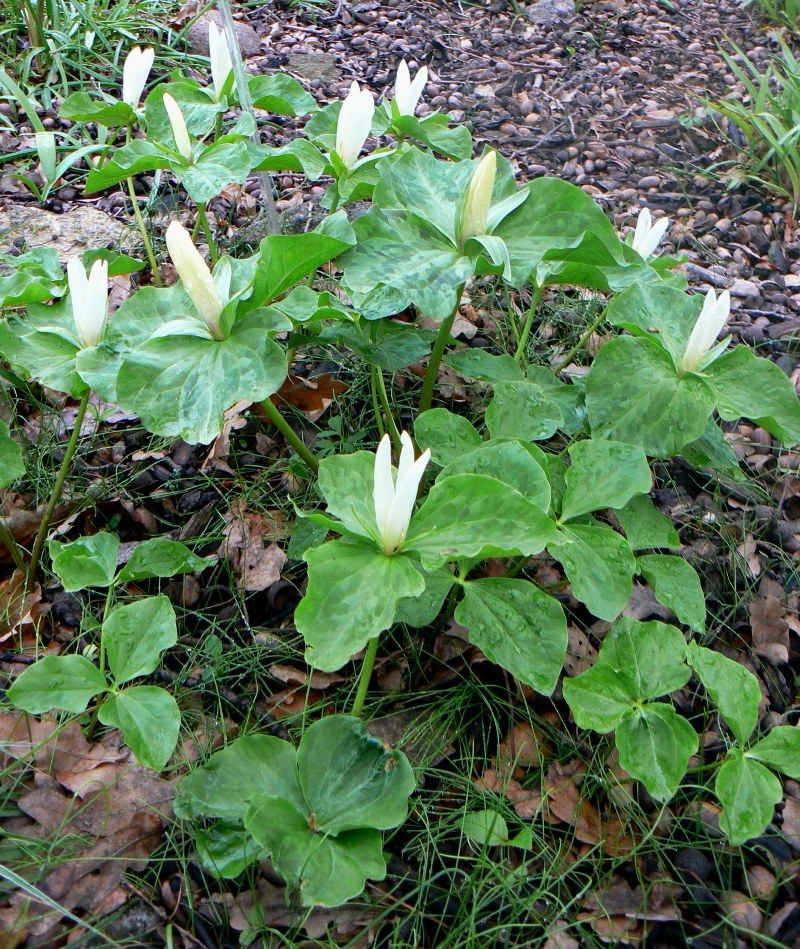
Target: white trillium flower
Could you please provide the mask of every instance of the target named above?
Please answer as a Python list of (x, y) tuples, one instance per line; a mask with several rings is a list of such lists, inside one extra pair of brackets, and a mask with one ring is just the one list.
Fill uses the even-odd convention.
[(705, 297), (702, 309), (690, 334), (680, 365), (680, 372), (694, 372), (704, 368), (716, 359), (728, 345), (731, 337), (727, 337), (715, 345), (719, 333), (725, 327), (730, 311), (730, 293), (724, 290), (717, 299), (713, 289), (709, 289)]
[(136, 46), (128, 54), (123, 65), (122, 92), (122, 101), (128, 104), (133, 110), (137, 109), (154, 61), (154, 50), (151, 46), (144, 49)]
[(178, 151), (189, 164), (193, 164), (193, 149), (183, 113), (175, 99), (166, 92), (163, 96), (163, 101), (171, 126), (173, 135)]
[(403, 59), (399, 65), (394, 87), (394, 99), (401, 115), (414, 115), (425, 85), (428, 79), (428, 70), (425, 65), (419, 69), (412, 82), (407, 62)]
[(365, 89), (361, 89), (355, 80), (342, 104), (337, 123), (335, 151), (348, 169), (356, 162), (370, 132), (375, 109), (372, 93)]
[(167, 229), (166, 238), (167, 249), (185, 289), (196, 309), (203, 319), (211, 335), (218, 340), (223, 338), (220, 323), (220, 319), (224, 306), (213, 277), (202, 256), (195, 246), (189, 233), (178, 221), (173, 220)]
[(458, 234), (459, 244), (461, 248), (468, 239), (486, 234), (488, 225), (488, 218), (496, 172), (497, 157), (495, 151), (489, 151), (481, 160), (471, 177), (462, 211)]
[(669, 226), (669, 219), (665, 217), (661, 218), (654, 223), (649, 208), (643, 208), (639, 213), (631, 246), (645, 261), (652, 256), (665, 234)]
[(73, 318), (78, 337), (83, 349), (97, 345), (102, 340), (108, 313), (108, 263), (104, 260), (95, 260), (88, 275), (79, 256), (70, 257), (67, 263), (67, 272)]
[(229, 49), (224, 31), (220, 30), (214, 20), (209, 20), (209, 44), (210, 68), (215, 101), (219, 102), (222, 96), (222, 92), (230, 74), (234, 70)]
[(430, 450), (426, 449), (418, 459), (414, 460), (414, 449), (409, 433), (403, 432), (401, 436), (401, 452), (395, 481), (391, 460), (391, 443), (388, 435), (383, 436), (375, 455), (373, 496), (376, 520), (382, 551), (388, 556), (394, 554), (405, 540), (419, 485), (430, 458)]

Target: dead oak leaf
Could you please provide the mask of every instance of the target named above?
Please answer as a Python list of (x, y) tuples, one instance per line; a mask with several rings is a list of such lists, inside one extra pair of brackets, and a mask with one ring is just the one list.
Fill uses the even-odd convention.
[(264, 590), (280, 579), (281, 570), (287, 559), (286, 553), (274, 541), (275, 536), (285, 537), (287, 529), (285, 517), (281, 511), (265, 515), (247, 511), (242, 503), (237, 502), (226, 516), (226, 525), (223, 531), (224, 538), (218, 553), (230, 561), (240, 589), (253, 592)]
[(789, 625), (785, 618), (786, 610), (783, 598), (783, 592), (779, 585), (765, 577), (759, 585), (759, 596), (750, 601), (749, 608), (753, 645), (756, 652), (777, 663), (787, 663), (789, 659)]

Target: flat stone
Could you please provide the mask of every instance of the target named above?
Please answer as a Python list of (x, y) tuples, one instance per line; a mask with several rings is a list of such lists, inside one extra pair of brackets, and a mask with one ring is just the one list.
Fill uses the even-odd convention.
[(72, 255), (82, 254), (87, 249), (104, 248), (121, 250), (127, 252), (135, 251), (139, 243), (137, 232), (132, 227), (128, 227), (92, 205), (80, 204), (63, 214), (58, 214), (42, 209), (35, 205), (10, 204), (6, 210), (0, 211), (0, 250), (7, 252), (14, 246), (18, 247), (23, 243), (26, 250), (42, 247), (51, 247), (57, 251), (62, 262)]
[[(190, 50), (198, 55), (209, 56), (209, 43), (208, 36), (209, 22), (213, 21), (222, 29), (222, 18), (218, 11), (214, 10), (205, 14), (189, 27), (187, 34), (187, 40)], [(251, 57), (260, 54), (261, 40), (259, 35), (251, 25), (234, 20), (234, 28), (243, 58)]]
[(541, 25), (557, 25), (565, 23), (576, 15), (576, 8), (574, 0), (536, 0), (525, 7), (525, 15), (534, 23)]
[(291, 52), (288, 56), (288, 69), (305, 79), (334, 80), (339, 77), (339, 70), (334, 56), (327, 53), (309, 53)]

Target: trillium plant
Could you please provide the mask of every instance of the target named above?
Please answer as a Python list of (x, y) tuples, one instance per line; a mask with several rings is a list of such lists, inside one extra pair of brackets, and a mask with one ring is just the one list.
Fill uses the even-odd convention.
[[(374, 90), (355, 80), (343, 100), (322, 106), (285, 73), (242, 77), (231, 36), (210, 24), (208, 71), (163, 75), (152, 49), (135, 47), (126, 56), (119, 99), (79, 92), (62, 102), (61, 114), (93, 138), (86, 194), (124, 186), (149, 263), (103, 248), (63, 262), (46, 247), (2, 261), (0, 338), (4, 378), (17, 387), (44, 386), (78, 402), (77, 414), (29, 556), (0, 519), (0, 535), (29, 589), (46, 563), (63, 588), (83, 599), (83, 651), (47, 649), (9, 685), (7, 700), (27, 713), (75, 716), (92, 736), (101, 727), (117, 729), (142, 765), (182, 768), (180, 705), (170, 690), (150, 681), (166, 654), (181, 642), (181, 622), (160, 580), (213, 569), (214, 560), (161, 537), (131, 547), (106, 530), (68, 542), (51, 536), (52, 521), (91, 405), (117, 405), (155, 436), (208, 446), (222, 434), (231, 408), (270, 428), (276, 452), (293, 454), (287, 484), (296, 507), (289, 546), (297, 598), (292, 625), (310, 668), (345, 681), (354, 661), (359, 668), (349, 693), (275, 736), (248, 726), (178, 780), (175, 812), (193, 831), (199, 858), (210, 873), (232, 879), (266, 859), (304, 906), (338, 906), (387, 874), (383, 834), (414, 818), (416, 777), (405, 753), (385, 747), (368, 729), (371, 677), (382, 646), (431, 637), (450, 623), (511, 685), (575, 722), (577, 747), (599, 732), (598, 759), (624, 771), (665, 808), (682, 795), (705, 793), (718, 801), (721, 832), (736, 846), (763, 832), (781, 795), (781, 776), (800, 779), (800, 728), (761, 722), (758, 681), (745, 667), (710, 647), (721, 631), (708, 616), (703, 585), (670, 518), (653, 501), (654, 479), (674, 457), (712, 481), (744, 477), (726, 435), (726, 424), (747, 418), (789, 449), (800, 443), (800, 401), (784, 370), (728, 336), (730, 294), (691, 292), (675, 258), (658, 255), (670, 223), (642, 208), (632, 234), (624, 240), (589, 193), (555, 177), (520, 182), (511, 163), (492, 147), (474, 155), (470, 131), (426, 106), (429, 67), (400, 62), (392, 89)], [(211, 211), (224, 189), (273, 170), (330, 180), (321, 221), (299, 233), (271, 233), (241, 251)], [(292, 379), (331, 354), (363, 374), (365, 410), (355, 432), (345, 411), (353, 391), (329, 408), (335, 438), (298, 430), (281, 408)], [(573, 345), (539, 331), (552, 288), (595, 308), (594, 320)], [(485, 346), (463, 346), (453, 335), (462, 305), (501, 296), (508, 315)], [(143, 214), (142, 173), (153, 172), (152, 198), (167, 179), (183, 188), (190, 206), (174, 212), (154, 243)], [(8, 490), (28, 478), (23, 433), (0, 421), (0, 489)], [(707, 696), (723, 739), (707, 760), (681, 694), (688, 687)], [(475, 811), (466, 837), (483, 845), (529, 848), (525, 827), (512, 838), (492, 810)], [(258, 123), (266, 114), (303, 119), (303, 134), (282, 145), (262, 144)], [(598, 641), (596, 662), (565, 672), (570, 628)], [(660, 620), (636, 620), (630, 598), (646, 584)], [(469, 416), (441, 385), (442, 368), (469, 391)], [(110, 304), (109, 280), (133, 274), (130, 293)], [(165, 246), (173, 281), (164, 287), (154, 247)], [(390, 399), (390, 385), (401, 379), (407, 395), (401, 411)], [(706, 774), (714, 785), (688, 788), (687, 772)], [(276, 470), (270, 456), (259, 491)]]

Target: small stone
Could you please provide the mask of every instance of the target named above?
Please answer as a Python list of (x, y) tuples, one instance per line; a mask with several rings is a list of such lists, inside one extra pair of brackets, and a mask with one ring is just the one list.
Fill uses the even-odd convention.
[(288, 55), (287, 65), (289, 70), (308, 80), (334, 80), (339, 78), (339, 70), (334, 56), (327, 53), (292, 53)]
[[(214, 22), (222, 29), (222, 16), (216, 11), (212, 11), (203, 15), (189, 27), (186, 35), (189, 48), (193, 52), (205, 56), (209, 56), (209, 44), (208, 33), (210, 20)], [(259, 35), (251, 25), (235, 21), (234, 28), (243, 58), (254, 56), (260, 54), (261, 42)]]
[(731, 297), (745, 299), (759, 296), (760, 289), (758, 285), (750, 281), (739, 278), (736, 278), (730, 288)]
[(56, 214), (33, 205), (22, 205), (10, 204), (0, 215), (0, 250), (7, 250), (19, 238), (30, 247), (46, 246), (56, 250), (63, 263), (69, 257), (94, 248), (112, 248), (132, 252), (139, 246), (135, 229), (126, 227), (118, 221), (92, 205), (79, 204), (65, 214)]
[(638, 182), (638, 188), (647, 188), (656, 187), (660, 184), (661, 180), (660, 176), (656, 175), (642, 177)]
[(564, 24), (577, 14), (574, 0), (535, 0), (525, 8), (525, 15), (534, 23), (546, 26)]

